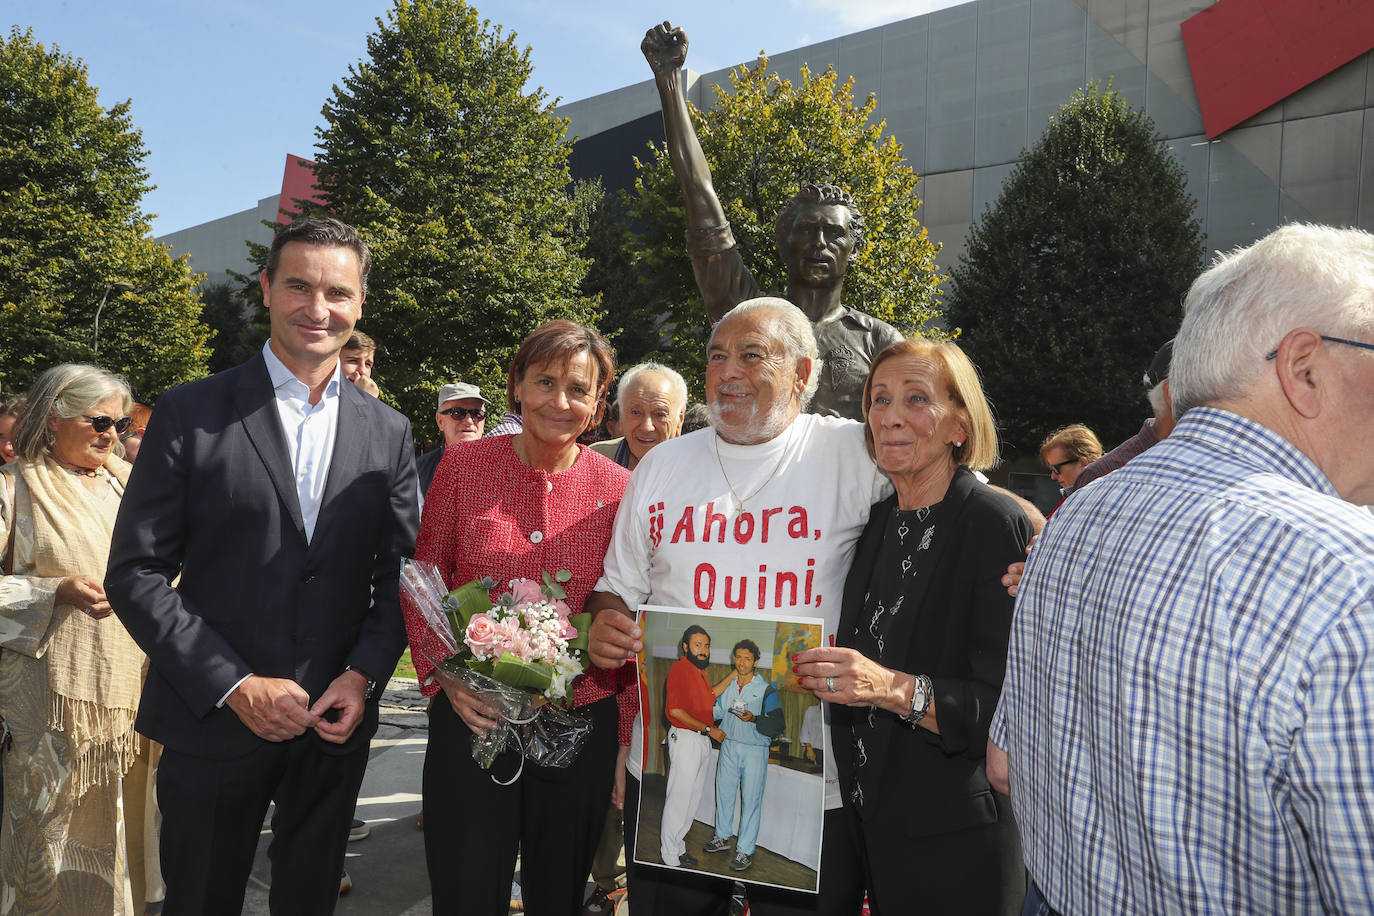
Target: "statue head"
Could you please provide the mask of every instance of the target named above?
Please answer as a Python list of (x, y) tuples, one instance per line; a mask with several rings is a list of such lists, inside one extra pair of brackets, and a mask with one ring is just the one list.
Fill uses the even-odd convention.
[(849, 193), (835, 185), (806, 182), (779, 215), (775, 225), (775, 240), (779, 256), (787, 266), (789, 285), (828, 287), (841, 283), (851, 258), (861, 250), (864, 240), (864, 219)]

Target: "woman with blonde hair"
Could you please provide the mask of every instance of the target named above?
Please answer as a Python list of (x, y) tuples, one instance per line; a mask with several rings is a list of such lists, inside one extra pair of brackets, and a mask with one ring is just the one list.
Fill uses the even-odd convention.
[(112, 612), (102, 585), (111, 533), (129, 471), (117, 439), (129, 426), (130, 391), (125, 381), (93, 366), (62, 364), (43, 373), (30, 390), (26, 409), (15, 430), (16, 461), (0, 469), (0, 544), (4, 545), (0, 598), (0, 710), (12, 738), (5, 755), (3, 815), (0, 819), (0, 914), (141, 914), (147, 900), (162, 898), (155, 843), (143, 843), (151, 753), (134, 730), (145, 657)]

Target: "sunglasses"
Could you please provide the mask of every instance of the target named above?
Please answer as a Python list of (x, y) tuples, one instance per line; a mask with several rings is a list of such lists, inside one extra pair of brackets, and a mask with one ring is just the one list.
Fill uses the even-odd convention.
[(485, 419), (486, 413), (485, 408), (466, 408), (457, 406), (438, 411), (442, 415), (446, 415), (452, 417), (457, 420), (467, 417), (480, 421)]
[(1064, 467), (1075, 463), (1080, 459), (1072, 458), (1061, 462), (1049, 465), (1053, 474), (1062, 474)]
[(105, 415), (95, 416), (83, 415), (90, 423), (95, 433), (104, 433), (113, 426), (117, 433), (122, 435), (129, 429), (132, 423), (132, 418), (127, 416), (117, 419)]

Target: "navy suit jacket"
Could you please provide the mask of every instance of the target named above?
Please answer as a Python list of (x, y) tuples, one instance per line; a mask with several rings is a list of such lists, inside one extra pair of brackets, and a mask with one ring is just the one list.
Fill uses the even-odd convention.
[[(152, 661), (136, 724), (142, 733), (176, 751), (223, 759), (249, 753), (262, 743), (228, 707), (215, 704), (247, 674), (293, 679), (315, 700), (348, 665), (385, 684), (406, 642), (397, 589), (400, 558), (412, 555), (417, 522), (415, 466), (409, 422), (402, 415), (348, 383), (341, 385), (337, 432), (322, 503), (312, 539), (307, 543), (287, 446), (265, 361), (260, 353), (245, 364), (165, 393), (159, 400), (122, 502), (115, 528), (105, 587), (114, 611)], [(365, 717), (346, 744), (333, 745), (308, 732), (327, 752), (346, 753), (369, 741), (375, 731), (377, 703), (370, 702)]]

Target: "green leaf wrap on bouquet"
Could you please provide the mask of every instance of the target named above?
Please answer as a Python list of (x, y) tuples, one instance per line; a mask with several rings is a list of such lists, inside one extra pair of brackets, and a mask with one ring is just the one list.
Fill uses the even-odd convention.
[(455, 635), (461, 644), (468, 625), (475, 614), (488, 612), (492, 606), (489, 592), (482, 579), (476, 579), (451, 591), (444, 599), (444, 610)]
[(502, 654), (493, 667), (491, 676), (498, 681), (509, 686), (542, 692), (550, 687), (553, 671), (552, 667), (542, 662), (524, 662), (511, 653), (507, 652)]
[(589, 632), (593, 615), (589, 612), (582, 612), (568, 618), (569, 622), (578, 632), (577, 637), (568, 641), (568, 648), (585, 651), (589, 651)]

